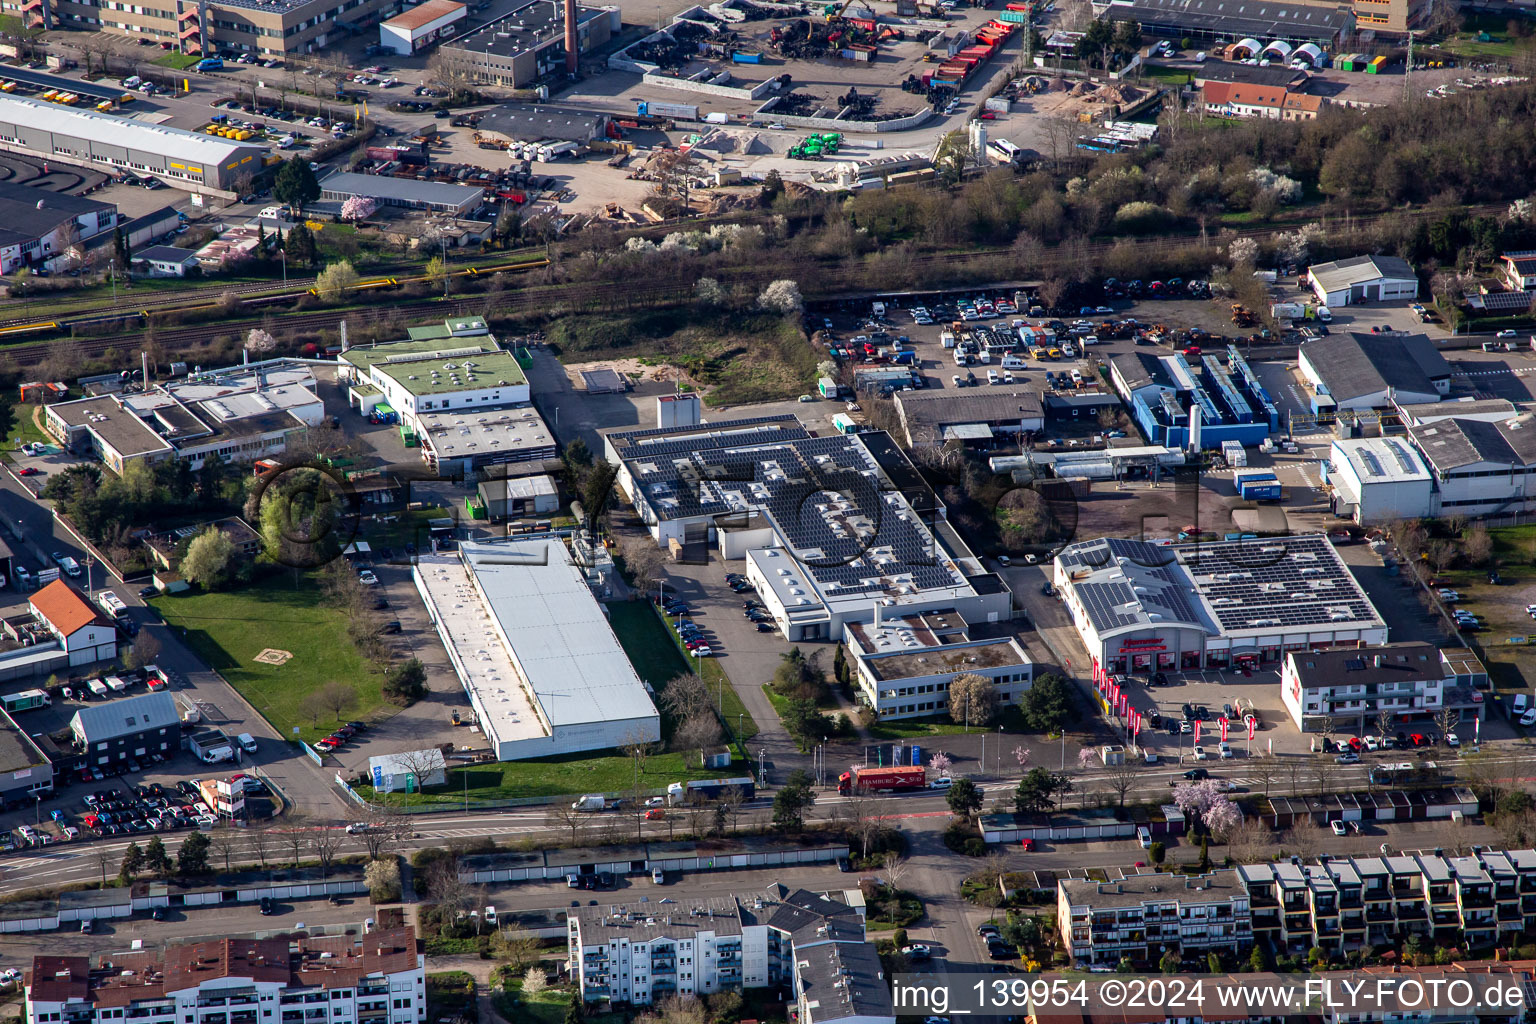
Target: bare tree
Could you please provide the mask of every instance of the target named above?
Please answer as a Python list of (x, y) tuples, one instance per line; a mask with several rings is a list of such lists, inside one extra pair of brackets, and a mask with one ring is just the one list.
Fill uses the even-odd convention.
[(624, 737), (617, 752), (631, 760), (634, 771), (634, 785), (638, 788), (644, 772), (645, 763), (656, 748), (656, 743), (646, 738), (643, 732), (633, 731)]
[(1262, 784), (1265, 797), (1269, 797), (1272, 784), (1279, 773), (1279, 763), (1275, 758), (1267, 756), (1257, 756), (1249, 759), (1245, 765), (1246, 771), (1253, 777)]
[(1264, 859), (1274, 846), (1274, 841), (1269, 829), (1256, 816), (1244, 819), (1227, 838), (1227, 844), (1233, 859), (1242, 862), (1251, 862)]
[(729, 787), (722, 791), (716, 802), (718, 813), (729, 825), (730, 829), (734, 831), (745, 801), (744, 791), (738, 787)]
[(891, 919), (893, 923), (896, 912), (900, 904), (900, 884), (910, 866), (906, 857), (894, 851), (886, 853), (881, 873), (881, 877), (890, 894)]
[(273, 844), (274, 837), (270, 827), (263, 825), (247, 829), (245, 833), (249, 845), (253, 853), (257, 856), (259, 864), (264, 869), (267, 865), (267, 858)]
[(674, 677), (666, 683), (660, 694), (660, 702), (677, 722), (686, 722), (702, 713), (714, 714), (714, 701), (707, 684), (696, 674), (688, 673)]
[(409, 835), (410, 825), (405, 815), (388, 805), (375, 804), (371, 806), (365, 821), (361, 822), (365, 827), (356, 831), (351, 838), (363, 848), (370, 860), (378, 860), (396, 847)]
[(695, 714), (683, 721), (674, 729), (671, 744), (673, 749), (682, 752), (686, 757), (689, 752), (696, 750), (703, 751), (720, 743), (724, 734), (714, 710), (706, 710)]
[(1310, 860), (1322, 847), (1326, 839), (1325, 830), (1309, 817), (1297, 821), (1293, 826), (1282, 835), (1280, 842), (1281, 848), (1300, 857), (1303, 862)]
[(646, 533), (638, 537), (624, 540), (622, 550), (625, 566), (633, 576), (636, 589), (647, 594), (656, 583), (666, 577), (666, 555)]
[(288, 821), (286, 829), (283, 833), (283, 838), (292, 853), (292, 865), (297, 866), (301, 861), (303, 852), (307, 842), (304, 819), (296, 818)]
[(570, 844), (573, 848), (578, 846), (578, 837), (589, 821), (586, 813), (562, 801), (557, 801), (546, 809), (545, 820), (549, 827), (557, 829), (565, 828), (570, 830)]
[(1104, 775), (1104, 783), (1117, 796), (1117, 807), (1123, 809), (1129, 792), (1143, 779), (1143, 773), (1136, 764), (1127, 760), (1120, 763), (1107, 766)]
[(209, 849), (210, 859), (215, 858), (222, 859), (226, 874), (231, 870), (231, 858), (233, 851), (233, 842), (231, 836), (226, 831), (216, 831), (209, 836)]
[(460, 878), (457, 858), (450, 857), (433, 862), (428, 868), (426, 883), (428, 894), (436, 903), (445, 920), (454, 921), (471, 905), (471, 887)]
[(436, 784), (428, 781), (441, 773), (446, 773), (447, 765), (446, 754), (442, 748), (435, 746), (400, 752), (390, 755), (397, 765), (410, 775), (415, 776), (417, 789)]
[(328, 711), (334, 714), (336, 721), (341, 721), (345, 713), (357, 704), (358, 696), (356, 688), (349, 684), (337, 680), (324, 685), (317, 693), (320, 704)]
[(344, 830), (338, 827), (322, 827), (313, 831), (310, 837), (310, 844), (321, 867), (323, 878), (328, 873), (338, 853), (348, 838)]

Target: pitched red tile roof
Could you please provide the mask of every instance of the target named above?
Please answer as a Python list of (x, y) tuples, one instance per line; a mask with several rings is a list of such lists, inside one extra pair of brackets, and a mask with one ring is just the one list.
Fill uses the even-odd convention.
[(44, 618), (63, 636), (67, 637), (98, 619), (96, 609), (77, 591), (62, 580), (56, 580), (34, 594), (30, 601), (37, 614)]

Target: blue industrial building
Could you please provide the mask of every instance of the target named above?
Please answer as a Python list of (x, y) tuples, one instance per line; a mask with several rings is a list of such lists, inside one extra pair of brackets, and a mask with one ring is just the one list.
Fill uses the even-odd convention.
[(1218, 450), (1224, 441), (1236, 440), (1246, 446), (1258, 444), (1280, 427), (1278, 413), (1253, 372), (1233, 346), (1228, 348), (1225, 366), (1217, 355), (1204, 355), (1197, 366), (1191, 367), (1180, 354), (1156, 355), (1135, 352), (1113, 357), (1110, 378), (1150, 443), (1181, 449), (1190, 443), (1192, 409), (1199, 409), (1201, 448)]

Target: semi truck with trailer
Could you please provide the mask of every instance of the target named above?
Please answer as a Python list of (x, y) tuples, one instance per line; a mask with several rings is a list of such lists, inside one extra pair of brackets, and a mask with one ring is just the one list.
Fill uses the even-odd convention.
[(672, 783), (668, 788), (668, 803), (674, 806), (690, 802), (701, 802), (719, 799), (729, 791), (740, 790), (743, 800), (751, 800), (755, 795), (755, 782), (750, 776), (701, 780), (692, 780), (685, 783)]
[(839, 775), (838, 789), (840, 794), (847, 795), (857, 792), (879, 792), (920, 789), (926, 787), (926, 771), (922, 766), (869, 767), (855, 768)]

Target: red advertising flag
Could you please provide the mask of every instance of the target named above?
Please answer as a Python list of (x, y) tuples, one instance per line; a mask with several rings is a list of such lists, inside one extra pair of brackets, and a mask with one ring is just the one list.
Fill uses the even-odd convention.
[(1193, 722), (1193, 743), (1197, 745), (1200, 743), (1201, 737), (1201, 728), (1202, 724), (1198, 719)]
[(1255, 727), (1256, 721), (1251, 715), (1247, 720), (1247, 737), (1250, 742), (1255, 737)]
[(1219, 719), (1220, 727), (1221, 742), (1226, 742), (1228, 738), (1229, 721), (1227, 717), (1223, 716)]

